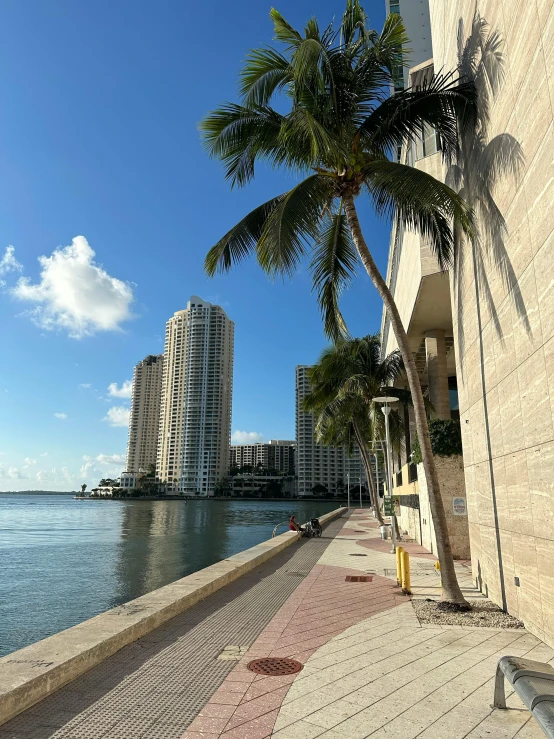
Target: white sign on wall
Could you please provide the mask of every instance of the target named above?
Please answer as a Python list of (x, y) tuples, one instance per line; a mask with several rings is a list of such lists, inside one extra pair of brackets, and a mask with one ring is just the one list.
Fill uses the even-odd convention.
[(453, 497), (453, 515), (460, 516), (467, 516), (467, 511), (466, 498), (462, 497)]

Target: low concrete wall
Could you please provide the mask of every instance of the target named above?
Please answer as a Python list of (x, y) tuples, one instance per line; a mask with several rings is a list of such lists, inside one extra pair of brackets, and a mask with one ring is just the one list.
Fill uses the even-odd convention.
[[(192, 574), (68, 629), (8, 655), (0, 659), (0, 724), (4, 723), (123, 648), (191, 607), (204, 598), (252, 570), (279, 553), (299, 539), (299, 534), (289, 531)], [(340, 508), (320, 517), (323, 526), (343, 514), (347, 508)]]

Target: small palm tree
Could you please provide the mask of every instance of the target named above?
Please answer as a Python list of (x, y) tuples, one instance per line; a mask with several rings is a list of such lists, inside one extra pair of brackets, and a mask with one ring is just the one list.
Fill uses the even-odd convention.
[(375, 488), (370, 458), (370, 447), (374, 440), (383, 438), (382, 421), (372, 400), (383, 392), (382, 388), (392, 385), (403, 369), (403, 364), (399, 352), (394, 352), (382, 360), (379, 335), (369, 335), (360, 339), (342, 340), (323, 351), (317, 363), (309, 372), (310, 390), (304, 400), (304, 408), (316, 414), (316, 433), (323, 443), (346, 446), (349, 450), (354, 439), (358, 446), (370, 489), (371, 498), (380, 522), (384, 523), (379, 508), (378, 492)]
[[(456, 152), (459, 127), (471, 122), (475, 104), (474, 84), (439, 75), (421, 89), (408, 89), (390, 97), (386, 97), (408, 41), (400, 15), (389, 14), (381, 34), (367, 28), (367, 17), (358, 0), (348, 0), (339, 30), (331, 25), (321, 31), (315, 18), (309, 20), (302, 34), (293, 28), (276, 9), (271, 10), (276, 40), (284, 45), (283, 53), (272, 47), (251, 50), (241, 74), (240, 103), (226, 103), (202, 120), (201, 130), (210, 155), (221, 160), (232, 186), (244, 186), (253, 179), (257, 162), (262, 160), (305, 176), (290, 190), (268, 201), (243, 218), (208, 253), (205, 264), (208, 275), (227, 270), (253, 252), (268, 275), (293, 274), (310, 249), (313, 283), (323, 315), (325, 331), (334, 341), (348, 334), (339, 306), (340, 293), (352, 278), (359, 259), (383, 299), (403, 360), (412, 396), (418, 436), (420, 440), (441, 567), (444, 599), (461, 604), (465, 602), (456, 578), (416, 364), (394, 299), (374, 260), (360, 227), (356, 205), (357, 198), (365, 194), (379, 215), (394, 216), (408, 228), (416, 230), (429, 240), (443, 266), (451, 261), (454, 245), (452, 223), (471, 234), (472, 214), (461, 197), (443, 183), (420, 170), (390, 160), (392, 152), (420, 136), (424, 124), (435, 128), (445, 157)], [(270, 105), (277, 96), (277, 107)]]

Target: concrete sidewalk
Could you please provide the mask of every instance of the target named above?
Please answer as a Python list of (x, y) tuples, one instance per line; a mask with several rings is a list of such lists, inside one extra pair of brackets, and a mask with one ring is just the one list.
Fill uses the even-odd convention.
[[(408, 597), (402, 595), (396, 585), (395, 557), (390, 552), (390, 542), (381, 542), (375, 520), (365, 511), (354, 511), (323, 553), (315, 567), (291, 595), (183, 734), (183, 739), (267, 739), (311, 739), (319, 736), (328, 739), (383, 739), (388, 736), (397, 739), (485, 739), (540, 739), (544, 735), (514, 693), (508, 698), (509, 711), (491, 710), (494, 672), (498, 659), (506, 653), (554, 662), (554, 651), (523, 629), (492, 629), (480, 627), (421, 625)], [(434, 557), (416, 544), (405, 545), (411, 555), (413, 596), (439, 595), (441, 582), (433, 566)], [(266, 656), (293, 657), (305, 666), (296, 675), (277, 677), (258, 676), (247, 669), (249, 660)], [(461, 585), (467, 597), (480, 597), (473, 584), (468, 563), (456, 564)], [(364, 574), (372, 578), (372, 582), (346, 582), (346, 576)]]

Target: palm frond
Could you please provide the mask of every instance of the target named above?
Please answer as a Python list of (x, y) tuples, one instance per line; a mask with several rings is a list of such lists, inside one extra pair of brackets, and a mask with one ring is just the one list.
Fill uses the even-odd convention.
[(358, 257), (345, 216), (340, 212), (328, 216), (317, 240), (311, 265), (313, 284), (313, 289), (317, 294), (318, 303), (324, 320), (324, 332), (335, 342), (348, 335), (348, 330), (339, 306), (340, 296), (344, 289), (348, 287), (355, 272)]
[(408, 57), (410, 50), (408, 47), (409, 41), (404, 24), (400, 15), (395, 13), (390, 13), (387, 17), (383, 26), (381, 33), (372, 46), (368, 48), (367, 53), (376, 58), (381, 65), (387, 69), (392, 77), (402, 68), (403, 63), (409, 62)]
[(266, 202), (252, 211), (237, 224), (216, 244), (210, 249), (205, 259), (205, 270), (210, 277), (219, 272), (227, 272), (234, 265), (241, 261), (253, 252), (262, 234), (267, 221), (269, 217), (279, 204), (286, 197), (287, 192)]
[(258, 49), (251, 50), (248, 54), (243, 68), (240, 74), (239, 92), (241, 96), (243, 105), (247, 107), (258, 107), (268, 105), (273, 95), (290, 82), (292, 76), (289, 60), (272, 47), (263, 47)]
[(205, 146), (211, 156), (224, 162), (225, 177), (231, 181), (231, 185), (243, 186), (253, 178), (256, 158), (265, 158), (278, 164), (283, 162), (287, 155), (280, 143), (280, 134), (283, 118), (280, 114), (268, 107), (253, 108), (230, 103), (226, 103), (211, 113), (202, 120), (199, 126)]
[(305, 179), (288, 192), (284, 194), (272, 210), (268, 217), (257, 245), (257, 258), (262, 269), (271, 276), (279, 274), (292, 275), (306, 252), (307, 247), (318, 234), (321, 222), (333, 196), (334, 184), (330, 177), (316, 174)]
[(474, 119), (476, 107), (476, 89), (474, 84), (467, 80), (461, 81), (452, 74), (447, 75), (435, 75), (429, 83), (419, 88), (409, 88), (399, 92), (385, 100), (364, 120), (359, 129), (359, 134), (368, 149), (382, 152), (390, 150), (399, 145), (412, 143), (421, 135), (424, 125), (429, 125), (436, 131), (441, 143), (441, 150), (446, 153), (455, 151), (458, 144), (458, 125), (460, 121), (464, 127)]
[(365, 184), (378, 213), (392, 218), (395, 213), (400, 222), (417, 231), (428, 239), (442, 269), (446, 268), (452, 263), (454, 245), (452, 224), (460, 226), (467, 235), (473, 235), (473, 213), (461, 197), (446, 185), (421, 170), (383, 159), (369, 163), (363, 169)]
[(333, 166), (344, 160), (347, 155), (343, 142), (333, 135), (333, 131), (322, 125), (310, 111), (303, 107), (299, 107), (291, 112), (286, 118), (281, 129), (280, 139), (284, 148), (291, 148), (302, 153), (306, 157), (310, 157), (313, 165)]
[(284, 18), (275, 8), (271, 8), (270, 12), (270, 16), (273, 22), (274, 26), (275, 39), (284, 43), (290, 48), (294, 48), (302, 41), (302, 37)]

